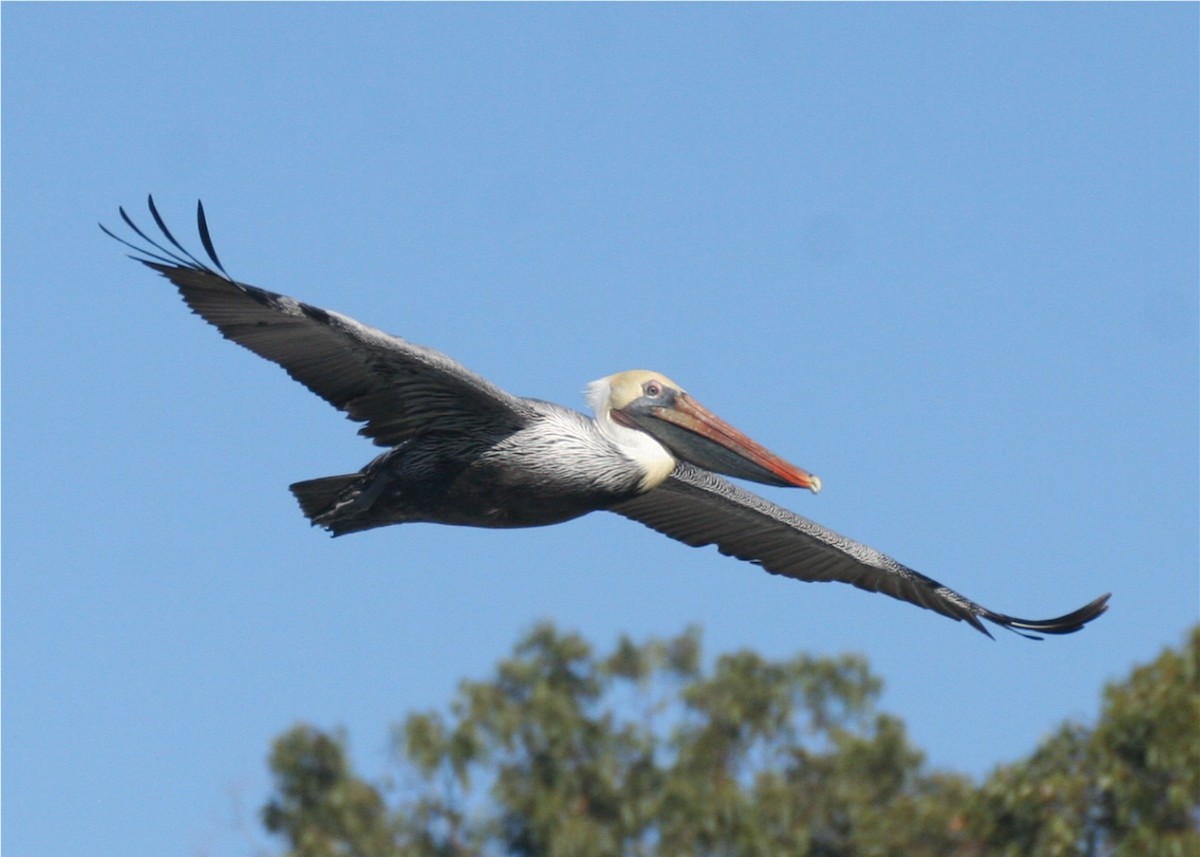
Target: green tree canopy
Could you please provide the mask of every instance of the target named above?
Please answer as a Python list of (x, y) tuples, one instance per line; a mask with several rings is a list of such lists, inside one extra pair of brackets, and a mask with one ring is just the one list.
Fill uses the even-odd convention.
[(1027, 759), (997, 770), (981, 787), (974, 824), (991, 855), (1100, 855), (1117, 854), (1192, 857), (1200, 853), (1200, 627), (1196, 627), (1181, 650), (1167, 649), (1153, 662), (1134, 670), (1129, 678), (1106, 688), (1100, 721), (1094, 729), (1066, 723)]
[(898, 719), (875, 709), (882, 684), (856, 656), (771, 661), (748, 651), (719, 656), (710, 668), (703, 667), (698, 632), (637, 644), (623, 637), (608, 654), (597, 655), (583, 639), (546, 624), (525, 635), (488, 681), (464, 681), (447, 711), (412, 714), (396, 729), (395, 746), (404, 788), (369, 784), (354, 773), (347, 760), (344, 738), (299, 725), (276, 739), (270, 761), (277, 789), (263, 811), (263, 821), (295, 857), (457, 855), (810, 855), (818, 857), (865, 855), (1192, 855), (1200, 852), (1200, 627), (1180, 650), (1170, 650), (1106, 691), (1102, 717), (1094, 729), (1067, 723), (1026, 759), (999, 769), (979, 786), (963, 775), (929, 770)]

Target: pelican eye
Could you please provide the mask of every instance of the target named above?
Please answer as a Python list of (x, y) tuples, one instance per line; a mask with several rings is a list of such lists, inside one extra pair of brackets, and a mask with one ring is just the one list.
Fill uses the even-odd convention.
[(653, 380), (646, 382), (643, 386), (643, 391), (646, 396), (653, 398), (659, 398), (663, 393), (663, 386), (657, 381)]

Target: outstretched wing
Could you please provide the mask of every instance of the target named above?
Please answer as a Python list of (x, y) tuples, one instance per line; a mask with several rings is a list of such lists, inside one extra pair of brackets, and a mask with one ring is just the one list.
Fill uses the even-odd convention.
[(315, 307), (280, 294), (236, 282), (225, 272), (214, 250), (202, 206), (198, 204), (198, 230), (211, 264), (200, 261), (177, 242), (158, 213), (151, 196), (148, 201), (151, 214), (168, 247), (145, 234), (121, 208), (121, 218), (151, 250), (117, 236), (101, 224), (102, 231), (139, 253), (135, 258), (172, 281), (189, 307), (231, 340), (284, 368), (293, 378), (364, 426), (359, 431), (380, 446), (394, 446), (425, 431), (515, 430), (526, 424), (533, 413), (520, 397), (512, 396), (438, 351), (402, 340), (341, 314)]
[(842, 581), (871, 592), (880, 592), (965, 622), (991, 636), (979, 619), (985, 619), (1020, 634), (1038, 639), (1033, 633), (1060, 634), (1076, 632), (1107, 609), (1108, 594), (1067, 615), (1047, 620), (1024, 620), (991, 611), (947, 587), (868, 546), (842, 536), (810, 520), (790, 512), (707, 471), (682, 462), (664, 483), (648, 492), (612, 507), (611, 511), (640, 522), (672, 538), (693, 546), (716, 545), (721, 553), (756, 563), (770, 572), (806, 581)]

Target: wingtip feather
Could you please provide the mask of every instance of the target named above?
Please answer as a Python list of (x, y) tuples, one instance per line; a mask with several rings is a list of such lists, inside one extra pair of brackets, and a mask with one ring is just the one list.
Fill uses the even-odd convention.
[(207, 254), (218, 270), (228, 278), (229, 277), (218, 257), (210, 234), (202, 202), (201, 200), (197, 200), (197, 214), (198, 228), (202, 244)]
[(1111, 593), (1106, 593), (1074, 611), (1055, 618), (1042, 620), (1029, 620), (988, 612), (983, 613), (984, 618), (1009, 630), (1031, 639), (1041, 639), (1037, 634), (1063, 635), (1077, 632), (1107, 611)]
[(166, 246), (150, 236), (137, 225), (122, 205), (118, 207), (120, 217), (133, 233), (152, 249), (135, 244), (119, 236), (100, 223), (101, 231), (141, 255), (130, 257), (157, 270), (161, 267), (190, 269), (224, 277), (228, 281), (233, 282), (232, 278), (224, 268), (216, 253), (207, 224), (202, 205), (198, 200), (198, 223), (201, 240), (215, 270), (199, 260), (176, 239), (164, 221), (151, 194), (147, 194), (147, 207), (163, 239), (167, 242)]

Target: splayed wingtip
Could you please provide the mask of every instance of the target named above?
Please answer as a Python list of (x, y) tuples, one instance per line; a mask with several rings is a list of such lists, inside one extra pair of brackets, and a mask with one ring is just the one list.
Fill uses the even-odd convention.
[(1111, 593), (1106, 593), (1073, 612), (1055, 618), (1043, 620), (1027, 620), (987, 611), (982, 614), (984, 618), (1013, 632), (1030, 639), (1041, 640), (1040, 634), (1059, 635), (1074, 633), (1080, 630), (1107, 610)]

